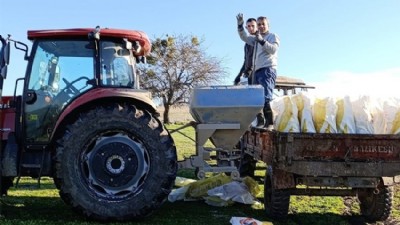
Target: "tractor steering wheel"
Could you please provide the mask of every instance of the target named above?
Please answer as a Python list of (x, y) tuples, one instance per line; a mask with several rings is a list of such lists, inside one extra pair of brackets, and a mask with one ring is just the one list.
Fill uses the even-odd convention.
[(63, 89), (70, 92), (71, 94), (76, 95), (80, 93), (80, 92), (73, 84), (79, 80), (83, 78), (84, 78), (88, 79), (85, 77), (81, 77), (71, 82), (68, 81), (64, 78), (62, 78), (62, 79), (66, 85), (67, 86)]

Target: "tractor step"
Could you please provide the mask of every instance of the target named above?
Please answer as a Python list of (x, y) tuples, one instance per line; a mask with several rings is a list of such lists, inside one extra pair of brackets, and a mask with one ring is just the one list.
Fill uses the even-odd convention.
[(21, 167), (24, 168), (41, 169), (39, 168), (41, 168), (41, 164), (21, 164)]

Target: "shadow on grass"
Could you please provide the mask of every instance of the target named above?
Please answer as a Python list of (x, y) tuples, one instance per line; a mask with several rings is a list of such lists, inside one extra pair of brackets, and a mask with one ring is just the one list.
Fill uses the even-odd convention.
[(21, 197), (17, 196), (7, 196), (2, 198), (2, 212), (3, 220), (0, 224), (7, 224), (2, 222), (12, 221), (15, 222), (11, 224), (45, 224), (43, 223), (31, 223), (27, 221), (46, 221), (46, 224), (63, 224), (69, 221), (84, 221), (84, 218), (79, 215), (75, 213), (58, 197), (31, 197), (25, 196)]
[[(330, 213), (300, 213), (288, 215), (287, 219), (283, 221), (277, 221), (267, 217), (265, 213), (264, 209), (255, 209), (248, 205), (237, 204), (227, 207), (218, 207), (210, 206), (202, 201), (194, 202), (167, 202), (158, 210), (152, 215), (142, 220), (122, 223), (107, 223), (110, 224), (122, 224), (126, 225), (130, 224), (151, 225), (178, 225), (182, 224), (199, 225), (214, 225), (229, 224), (231, 217), (250, 217), (262, 221), (267, 221), (271, 222), (275, 225), (302, 225), (306, 224), (321, 225), (370, 225), (375, 223), (367, 223), (362, 216), (346, 216)], [(11, 196), (2, 198), (2, 212), (3, 216), (0, 220), (0, 225), (37, 224), (56, 224), (65, 225), (72, 224), (76, 225), (89, 224), (104, 224), (94, 221), (89, 221), (80, 215), (76, 213), (69, 207), (58, 197), (25, 197)], [(398, 221), (379, 224), (398, 225)]]

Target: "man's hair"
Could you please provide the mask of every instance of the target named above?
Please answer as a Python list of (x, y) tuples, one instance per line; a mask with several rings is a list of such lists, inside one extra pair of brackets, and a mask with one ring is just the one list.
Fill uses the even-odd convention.
[(269, 27), (269, 19), (267, 17), (263, 16), (260, 16), (257, 18), (257, 22), (259, 20), (266, 20), (266, 21)]
[(256, 22), (256, 19), (254, 18), (251, 18), (247, 19), (246, 23), (253, 22), (253, 21)]

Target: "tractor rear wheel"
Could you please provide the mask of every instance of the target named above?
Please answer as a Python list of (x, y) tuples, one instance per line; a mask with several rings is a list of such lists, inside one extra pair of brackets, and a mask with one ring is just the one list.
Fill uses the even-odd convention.
[(176, 148), (170, 135), (159, 121), (146, 111), (140, 110), (133, 106), (114, 104), (93, 109), (81, 114), (77, 120), (68, 126), (62, 138), (58, 141), (56, 165), (56, 180), (59, 187), (61, 198), (74, 209), (89, 218), (101, 221), (123, 221), (145, 217), (160, 207), (167, 198), (174, 184), (177, 170), (177, 163)]
[(373, 222), (378, 221), (384, 221), (390, 216), (392, 208), (393, 196), (393, 186), (385, 186), (382, 184), (376, 189), (367, 189), (363, 195), (359, 195), (360, 207), (361, 214), (368, 220)]

